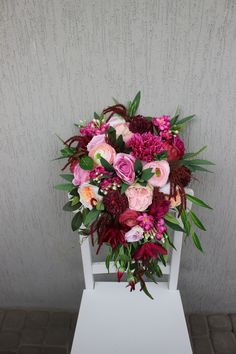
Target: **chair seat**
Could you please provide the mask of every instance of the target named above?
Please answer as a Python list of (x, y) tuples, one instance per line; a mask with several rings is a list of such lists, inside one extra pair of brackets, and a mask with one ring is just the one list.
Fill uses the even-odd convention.
[(148, 289), (154, 298), (154, 300), (149, 299), (145, 294), (137, 289), (135, 292), (130, 293), (125, 283), (101, 282), (97, 282), (93, 290), (84, 290), (79, 313), (71, 354), (147, 354), (151, 353), (160, 354), (192, 354), (191, 347), (184, 315), (180, 294), (178, 290), (169, 290), (166, 283), (161, 283), (157, 285), (152, 283), (147, 283)]

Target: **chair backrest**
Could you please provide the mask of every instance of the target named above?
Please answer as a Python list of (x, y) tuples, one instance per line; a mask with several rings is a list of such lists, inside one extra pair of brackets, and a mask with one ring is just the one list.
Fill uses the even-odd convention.
[[(90, 238), (88, 237), (80, 236), (81, 244), (81, 250), (83, 267), (85, 283), (85, 289), (93, 289), (95, 284), (94, 279), (94, 275), (101, 274), (106, 274), (107, 270), (105, 262), (93, 262), (92, 260)], [(177, 289), (179, 273), (181, 253), (183, 236), (183, 232), (179, 231), (175, 231), (173, 234), (173, 243), (176, 249), (172, 253), (169, 261), (166, 266), (160, 265), (163, 274), (168, 276), (168, 286), (170, 290), (175, 290)], [(113, 263), (111, 261), (109, 269), (109, 273), (116, 273), (117, 271)], [(190, 210), (193, 204), (187, 200), (187, 209)], [(186, 189), (186, 193), (193, 195), (193, 190), (189, 189)], [(181, 219), (179, 219), (180, 226), (182, 224)]]

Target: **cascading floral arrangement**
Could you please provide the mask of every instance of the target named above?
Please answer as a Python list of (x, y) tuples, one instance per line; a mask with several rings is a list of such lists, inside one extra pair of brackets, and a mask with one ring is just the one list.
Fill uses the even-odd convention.
[(203, 250), (195, 229), (207, 230), (193, 211), (187, 210), (186, 199), (199, 206), (211, 209), (205, 202), (193, 196), (186, 194), (185, 189), (197, 171), (207, 171), (205, 165), (214, 165), (210, 161), (196, 158), (206, 147), (194, 153), (185, 153), (185, 146), (179, 134), (184, 128), (187, 122), (193, 119), (194, 115), (189, 116), (181, 119), (178, 110), (174, 116), (149, 117), (136, 114), (140, 101), (140, 91), (133, 100), (129, 102), (127, 108), (115, 100), (116, 104), (107, 108), (100, 114), (94, 113), (94, 119), (88, 123), (75, 124), (80, 133), (63, 142), (64, 146), (58, 159), (69, 159), (63, 169), (69, 168), (72, 174), (60, 174), (68, 183), (56, 185), (55, 188), (68, 192), (69, 200), (62, 208), (66, 211), (70, 211), (75, 214), (71, 223), (72, 229), (87, 237), (91, 236), (93, 245), (97, 243), (97, 254), (104, 243), (108, 246), (107, 251), (106, 264), (108, 271), (111, 260), (116, 267), (119, 282), (125, 272), (130, 290), (134, 290), (136, 284), (140, 283), (142, 290), (151, 297), (146, 286), (145, 277), (156, 282), (156, 278), (162, 276), (160, 264), (166, 265), (167, 257), (172, 244), (169, 229), (183, 231), (186, 236), (190, 236), (198, 250)]

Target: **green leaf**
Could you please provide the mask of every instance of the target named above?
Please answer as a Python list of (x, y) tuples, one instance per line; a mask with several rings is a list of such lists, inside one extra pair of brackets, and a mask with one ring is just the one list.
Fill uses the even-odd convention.
[(107, 133), (108, 139), (111, 144), (115, 144), (116, 142), (116, 130), (112, 127), (110, 126), (108, 130), (107, 129)]
[(188, 217), (186, 212), (185, 209), (182, 209), (181, 215), (181, 219), (185, 230), (187, 236), (189, 236), (191, 229), (191, 225), (189, 221), (188, 222)]
[(179, 225), (175, 223), (173, 223), (167, 220), (165, 220), (166, 225), (176, 231), (180, 231), (185, 233), (185, 230)]
[(112, 101), (113, 100), (115, 104), (120, 104), (118, 100), (116, 98), (112, 97)]
[(100, 116), (95, 112), (94, 113), (94, 117), (96, 120), (100, 120)]
[(124, 183), (122, 183), (121, 186), (121, 194), (125, 193), (125, 192), (129, 186), (128, 184)]
[(213, 208), (211, 207), (203, 201), (200, 199), (196, 197), (192, 196), (188, 194), (186, 194), (187, 199), (191, 201), (193, 203), (199, 206), (207, 208), (213, 210)]
[(55, 189), (60, 190), (68, 191), (69, 192), (73, 190), (74, 189), (74, 185), (69, 183), (65, 184), (59, 184), (54, 186)]
[(141, 175), (141, 180), (146, 181), (147, 181), (155, 174), (152, 172), (152, 168), (146, 168), (148, 169), (144, 169)]
[(194, 243), (198, 250), (199, 249), (202, 253), (203, 251), (200, 240), (199, 239), (196, 233), (194, 231), (192, 234), (192, 238)]
[(121, 136), (120, 134), (117, 140), (116, 139), (116, 144), (121, 152), (124, 151), (125, 145), (123, 138), (122, 134)]
[(101, 156), (100, 161), (102, 165), (107, 171), (112, 172), (114, 171), (114, 169), (112, 165), (106, 160), (102, 157)]
[(92, 158), (86, 155), (84, 155), (84, 156), (80, 158), (79, 163), (80, 167), (85, 170), (92, 170), (93, 168), (94, 163)]
[(81, 206), (75, 205), (73, 205), (73, 207), (71, 201), (70, 201), (68, 202), (63, 206), (63, 210), (66, 211), (71, 212), (76, 210)]
[(175, 216), (169, 213), (167, 213), (164, 217), (164, 219), (172, 223), (179, 225), (179, 221), (177, 220)]
[(160, 153), (155, 155), (155, 160), (160, 160), (158, 161), (166, 159), (168, 155), (168, 152), (166, 151), (164, 151)]
[(96, 220), (100, 213), (100, 211), (94, 208), (95, 209), (90, 210), (86, 216), (84, 221), (84, 225), (87, 227), (89, 226)]
[(71, 222), (71, 226), (73, 231), (75, 231), (79, 229), (82, 223), (82, 216), (81, 212), (77, 212), (79, 213), (76, 213)]
[(105, 209), (104, 204), (102, 202), (98, 202), (96, 205), (96, 209), (102, 211)]
[(214, 165), (216, 164), (212, 162), (204, 159), (197, 159), (193, 160), (188, 160), (187, 162), (192, 165), (194, 164), (199, 165)]
[(140, 101), (141, 97), (141, 92), (139, 91), (136, 95), (130, 106), (129, 105), (128, 114), (130, 116), (134, 116), (139, 106)]
[(144, 284), (142, 288), (142, 292), (143, 290), (144, 292), (149, 298), (153, 300), (154, 299), (148, 290), (146, 286), (146, 284)]
[(112, 258), (110, 254), (108, 254), (105, 260), (105, 264), (108, 272), (109, 274), (109, 269), (111, 258)]
[(76, 148), (65, 146), (64, 148), (60, 150), (61, 153), (63, 157), (69, 157), (75, 154), (76, 150)]
[(202, 166), (195, 165), (191, 165), (189, 162), (189, 164), (185, 164), (185, 166), (186, 166), (193, 172), (199, 171), (204, 172), (213, 173), (213, 171), (211, 171), (202, 167)]
[(206, 231), (206, 229), (200, 220), (196, 215), (194, 212), (190, 211), (189, 210), (189, 215), (194, 224), (200, 229), (204, 231)]
[(182, 118), (181, 121), (180, 119), (176, 125), (177, 126), (185, 123), (191, 120), (195, 117), (195, 115), (192, 115), (188, 116), (184, 118)]
[(71, 202), (72, 207), (73, 206), (78, 205), (78, 204), (80, 201), (80, 200), (79, 196), (74, 196)]
[(75, 177), (71, 174), (60, 174), (60, 178), (61, 177), (66, 180), (70, 182), (72, 182), (72, 181), (74, 178)]
[(74, 188), (70, 191), (70, 195), (75, 196), (79, 196), (78, 189), (78, 187), (75, 188)]
[(190, 158), (195, 157), (205, 150), (207, 147), (208, 146), (204, 146), (196, 152), (190, 153), (188, 153), (184, 154), (184, 159), (186, 159)]
[(140, 160), (141, 159), (136, 158), (134, 165), (134, 169), (136, 174), (138, 175), (142, 172), (143, 166), (142, 168), (142, 164)]

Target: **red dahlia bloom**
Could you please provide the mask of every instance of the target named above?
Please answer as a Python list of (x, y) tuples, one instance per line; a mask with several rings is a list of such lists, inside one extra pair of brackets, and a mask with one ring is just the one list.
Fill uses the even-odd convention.
[(141, 115), (137, 115), (139, 116), (132, 117), (129, 126), (129, 130), (134, 133), (139, 133), (141, 134), (146, 132), (150, 132), (152, 129), (152, 125), (151, 121), (149, 121), (142, 116)]
[(164, 149), (165, 150), (168, 152), (168, 161), (171, 161), (178, 160), (183, 157), (185, 149), (184, 144), (184, 142), (180, 139), (178, 135), (177, 136), (176, 135), (171, 143), (167, 142), (165, 142), (163, 143)]
[(159, 254), (165, 255), (167, 254), (167, 250), (161, 245), (157, 243), (149, 242), (147, 242), (142, 245), (134, 252), (133, 257), (136, 261), (141, 260), (146, 260), (150, 258), (156, 259), (157, 258)]
[(107, 195), (104, 196), (103, 201), (105, 208), (109, 213), (115, 216), (118, 216), (124, 212), (128, 207), (128, 200), (125, 194), (121, 194), (118, 190), (109, 190), (107, 194)]

